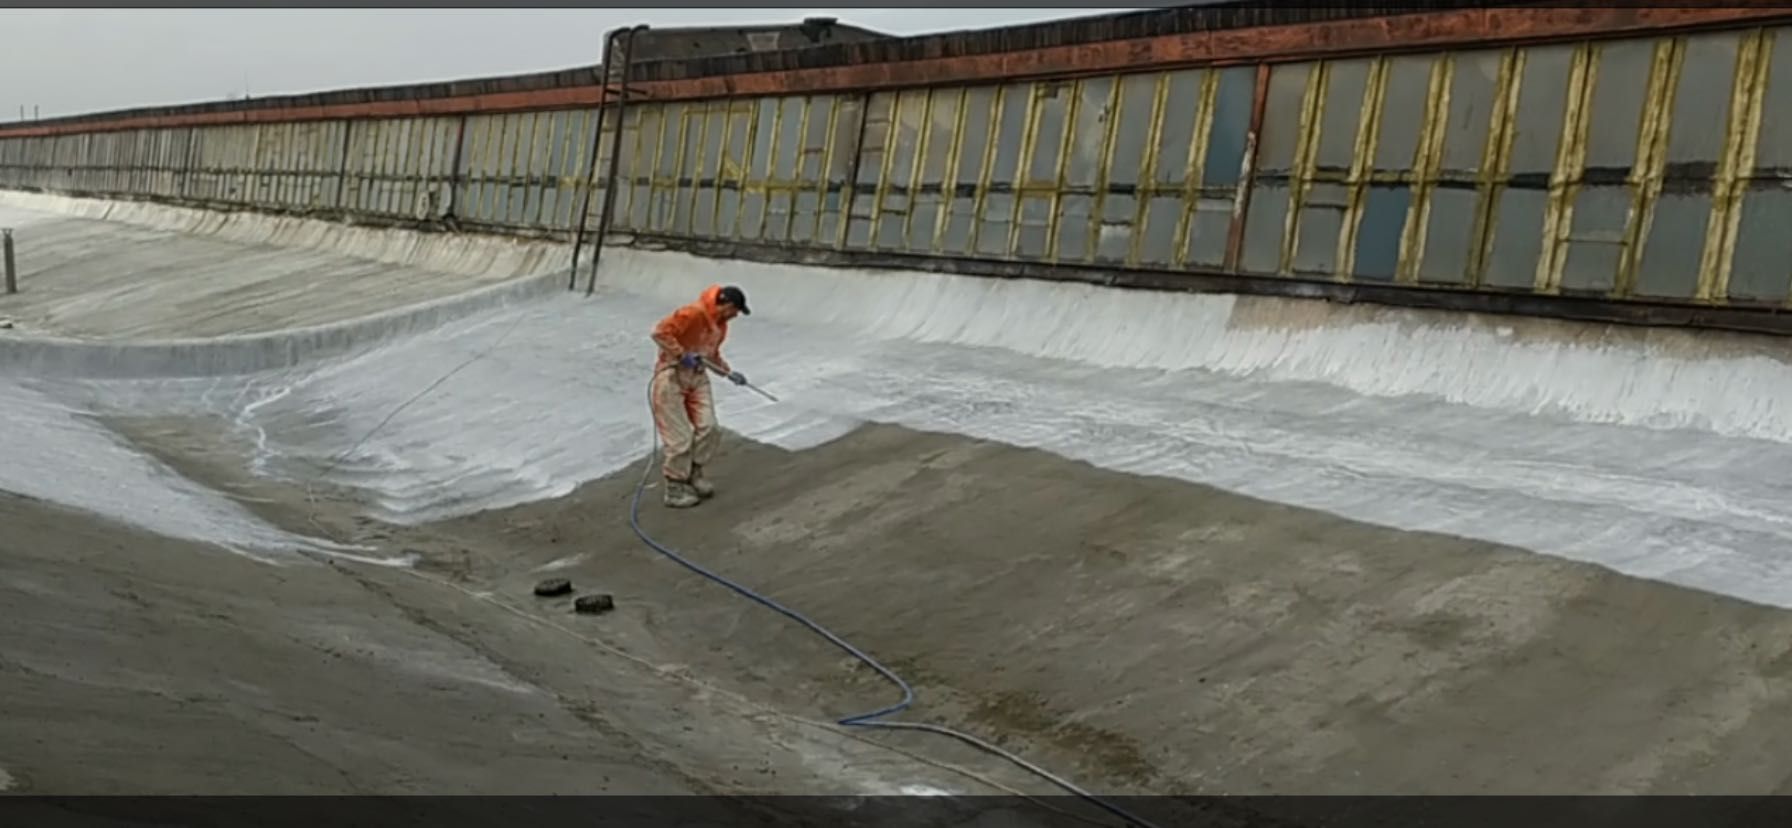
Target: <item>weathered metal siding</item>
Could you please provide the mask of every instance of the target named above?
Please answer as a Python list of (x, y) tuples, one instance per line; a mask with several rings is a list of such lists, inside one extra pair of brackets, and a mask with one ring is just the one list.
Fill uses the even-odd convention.
[[(1791, 160), (1775, 156), (1792, 136), (1792, 49), (1770, 61), (1784, 30), (1759, 30), (1468, 51), (1193, 69), (991, 85), (914, 88), (869, 94), (671, 102), (644, 106), (633, 115), (632, 204), (621, 226), (647, 233), (834, 247), (838, 249), (1136, 268), (1219, 271), (1271, 278), (1677, 302), (1788, 303), (1792, 273), (1778, 249), (1792, 211), (1780, 188)], [(820, 171), (851, 169), (849, 220), (843, 230), (812, 205), (836, 192)], [(835, 101), (863, 102), (862, 128), (841, 138)], [(708, 208), (711, 190), (721, 191), (714, 222), (690, 220), (692, 203)], [(718, 167), (712, 143), (726, 117), (729, 127)]]
[[(466, 117), (453, 204), (455, 217), (463, 224), (516, 230), (565, 232), (577, 227), (593, 176), (591, 153), (602, 115), (597, 108)], [(593, 190), (590, 204), (599, 204), (598, 190)]]
[[(1792, 268), (1783, 252), (1792, 217), (1792, 29), (1769, 28), (1266, 63), (1245, 62), (1044, 79), (936, 78), (932, 86), (630, 102), (622, 127), (613, 230), (677, 238), (748, 242), (804, 249), (1244, 276), (1259, 280), (1529, 296), (1580, 296), (1627, 302), (1776, 307), (1792, 305)], [(453, 219), (463, 226), (563, 234), (591, 224), (604, 199), (600, 180), (611, 143), (593, 106), (490, 113), (184, 126), (0, 138), (0, 185), (408, 220)]]

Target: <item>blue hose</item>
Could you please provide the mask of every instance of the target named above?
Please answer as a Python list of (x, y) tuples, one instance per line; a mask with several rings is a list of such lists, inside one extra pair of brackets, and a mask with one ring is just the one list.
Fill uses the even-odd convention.
[(1131, 814), (1015, 754), (975, 736), (938, 725), (917, 723), (882, 721), (884, 717), (907, 710), (916, 699), (915, 692), (909, 683), (871, 656), (806, 616), (725, 576), (708, 569), (652, 538), (640, 525), (640, 505), (661, 447), (657, 430), (651, 426), (652, 448), (631, 501), (630, 524), (637, 537), (650, 548), (677, 564), (742, 596), (787, 617), (829, 641), (881, 675), (901, 690), (902, 698), (898, 703), (873, 711), (838, 719), (837, 725), (852, 727), (922, 731), (951, 737), (1008, 760), (1138, 828), (1158, 828), (1154, 824)]

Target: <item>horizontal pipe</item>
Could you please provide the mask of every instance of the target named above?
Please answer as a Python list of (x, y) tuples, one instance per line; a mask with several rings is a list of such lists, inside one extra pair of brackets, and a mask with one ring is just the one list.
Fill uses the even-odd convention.
[[(1569, 39), (1607, 38), (1714, 28), (1745, 27), (1792, 19), (1792, 7), (1509, 8), (1419, 12), (1384, 17), (1196, 32), (1019, 51), (639, 82), (640, 95), (660, 101), (868, 90), (937, 85), (943, 77), (958, 85), (1001, 81), (1248, 62), (1278, 62), (1371, 53), (1426, 51), (1465, 46), (1488, 47)], [(226, 111), (198, 111), (155, 114), (103, 113), (34, 124), (0, 125), (0, 138), (32, 137), (141, 129), (322, 120), (483, 114), (590, 107), (602, 102), (601, 83), (576, 86), (419, 99), (255, 107)]]

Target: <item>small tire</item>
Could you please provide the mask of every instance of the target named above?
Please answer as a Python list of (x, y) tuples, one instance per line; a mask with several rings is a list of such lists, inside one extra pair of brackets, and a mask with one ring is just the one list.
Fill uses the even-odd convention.
[(581, 596), (575, 600), (574, 605), (575, 612), (582, 614), (600, 614), (608, 612), (614, 609), (614, 603), (613, 596), (606, 594), (591, 595)]

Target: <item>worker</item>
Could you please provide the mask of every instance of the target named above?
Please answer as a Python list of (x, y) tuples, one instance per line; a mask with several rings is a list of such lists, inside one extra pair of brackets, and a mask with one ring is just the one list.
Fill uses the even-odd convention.
[(751, 315), (743, 292), (739, 287), (712, 285), (694, 302), (679, 308), (658, 323), (651, 337), (659, 349), (651, 389), (651, 409), (663, 449), (664, 503), (670, 508), (689, 508), (714, 495), (714, 485), (705, 477), (705, 468), (714, 456), (719, 438), (708, 372), (721, 374), (737, 385), (747, 385), (746, 377), (732, 369), (719, 350), (727, 335), (729, 322), (738, 315)]

